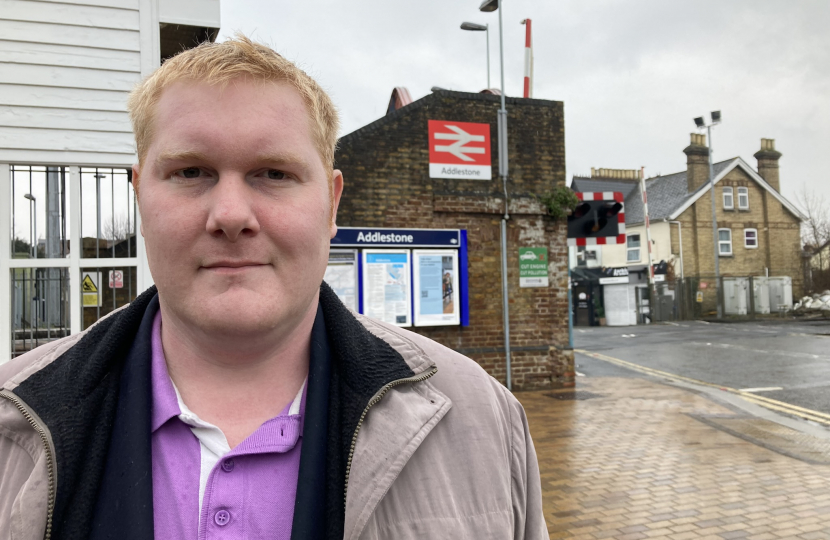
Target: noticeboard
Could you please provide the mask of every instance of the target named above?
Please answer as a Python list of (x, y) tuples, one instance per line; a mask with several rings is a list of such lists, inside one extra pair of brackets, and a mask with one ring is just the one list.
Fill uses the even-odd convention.
[(362, 251), (362, 297), (363, 313), (369, 317), (402, 327), (412, 326), (411, 316), (412, 306), (411, 299), (410, 268), (410, 251), (389, 249), (383, 250), (371, 250), (367, 249)]
[(519, 254), (520, 287), (524, 288), (543, 287), (549, 287), (548, 266), (548, 252), (546, 247), (519, 247)]
[(358, 311), (358, 272), (357, 268), (358, 258), (358, 254), (357, 250), (338, 250), (330, 249), (329, 259), (324, 278), (325, 282), (329, 285), (338, 297), (347, 307), (356, 312)]
[(414, 321), (416, 326), (460, 325), (459, 276), (458, 251), (453, 250), (414, 250), (412, 255), (414, 290)]

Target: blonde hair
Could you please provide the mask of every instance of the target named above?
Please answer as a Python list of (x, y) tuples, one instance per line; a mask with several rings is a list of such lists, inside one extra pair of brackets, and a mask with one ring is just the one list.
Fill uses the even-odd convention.
[(134, 131), (140, 167), (145, 158), (154, 133), (154, 111), (163, 91), (176, 81), (187, 79), (213, 84), (224, 85), (238, 77), (248, 77), (256, 81), (286, 82), (297, 90), (308, 108), (314, 140), (323, 163), (328, 172), (332, 171), (339, 127), (339, 119), (337, 111), (329, 96), (309, 75), (267, 46), (254, 42), (244, 35), (238, 34), (234, 38), (218, 43), (205, 42), (194, 48), (184, 51), (169, 59), (159, 68), (133, 89), (129, 96), (127, 106)]

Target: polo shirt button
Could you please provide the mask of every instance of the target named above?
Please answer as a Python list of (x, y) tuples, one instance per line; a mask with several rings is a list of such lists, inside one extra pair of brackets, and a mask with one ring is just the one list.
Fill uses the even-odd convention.
[(226, 472), (231, 472), (234, 468), (235, 464), (233, 459), (228, 459), (222, 462), (222, 469)]
[(220, 526), (226, 526), (229, 522), (231, 517), (229, 512), (225, 510), (221, 510), (215, 513), (214, 519), (216, 524)]

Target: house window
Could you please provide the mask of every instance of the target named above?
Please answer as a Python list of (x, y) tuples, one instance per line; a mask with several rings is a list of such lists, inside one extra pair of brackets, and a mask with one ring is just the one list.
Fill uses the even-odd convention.
[(719, 254), (722, 256), (731, 256), (733, 252), (732, 251), (732, 240), (731, 229), (718, 229), (719, 247)]
[(758, 238), (757, 229), (751, 228), (747, 228), (749, 229), (744, 229), (745, 245), (746, 248), (758, 248)]
[(641, 258), (640, 255), (640, 235), (638, 234), (627, 235), (627, 262), (639, 262)]
[(749, 203), (748, 188), (744, 187), (738, 187), (738, 208), (741, 210), (749, 210)]
[(731, 187), (723, 187), (723, 209), (734, 209), (734, 205), (733, 188)]

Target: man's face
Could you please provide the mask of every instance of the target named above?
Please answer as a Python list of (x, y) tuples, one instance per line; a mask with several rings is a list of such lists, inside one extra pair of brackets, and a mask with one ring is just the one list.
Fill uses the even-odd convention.
[[(252, 336), (289, 334), (313, 307), (328, 260), (329, 240), (335, 235), (334, 214), (343, 188), (340, 172), (328, 173), (313, 141), (309, 113), (298, 92), (287, 84), (237, 79), (223, 89), (200, 82), (179, 81), (164, 91), (155, 111), (153, 139), (137, 175), (142, 227), (151, 272), (160, 294), (163, 311), (194, 330), (214, 336)], [(329, 181), (333, 181), (333, 202), (329, 194)]]

